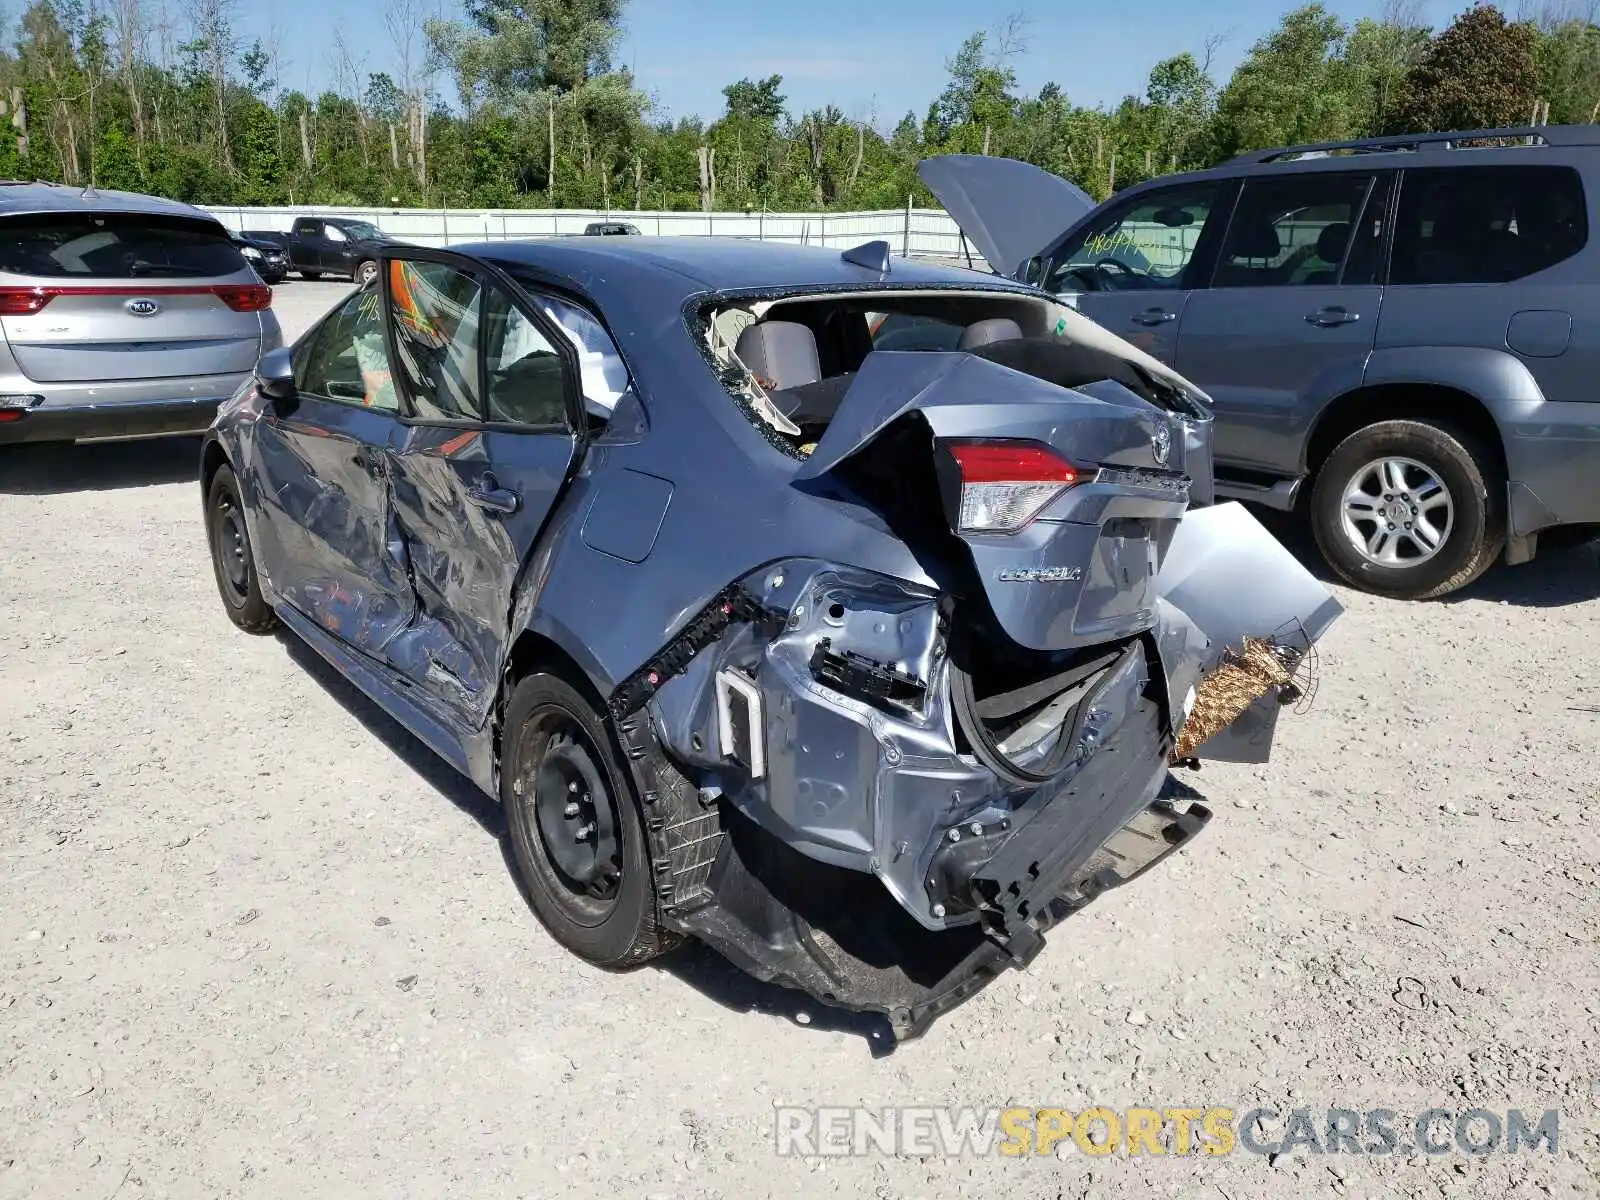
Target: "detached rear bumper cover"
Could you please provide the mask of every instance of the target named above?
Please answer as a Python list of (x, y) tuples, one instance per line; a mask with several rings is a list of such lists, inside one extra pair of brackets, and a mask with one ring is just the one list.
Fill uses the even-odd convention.
[[(1341, 612), (1337, 601), (1237, 504), (1193, 510), (1181, 521), (1158, 578), (1159, 599), (1149, 630), (1120, 642), (1056, 735), (1073, 740), (1063, 768), (1041, 787), (1019, 787), (996, 776), (959, 744), (937, 594), (871, 573), (815, 561), (787, 561), (741, 581), (616, 699), (613, 706), (653, 815), (667, 923), (701, 938), (757, 977), (801, 988), (828, 1004), (887, 1013), (899, 1037), (912, 1036), (1007, 966), (1030, 962), (1049, 927), (1105, 890), (1135, 877), (1194, 837), (1210, 818), (1203, 805), (1170, 800), (1169, 754), (1201, 680), (1240, 639), (1295, 625), (1313, 643)], [(1264, 761), (1274, 733), (1277, 703), (1270, 695), (1201, 749), (1200, 757)], [(696, 773), (702, 792), (664, 787), (651, 766), (670, 758)]]

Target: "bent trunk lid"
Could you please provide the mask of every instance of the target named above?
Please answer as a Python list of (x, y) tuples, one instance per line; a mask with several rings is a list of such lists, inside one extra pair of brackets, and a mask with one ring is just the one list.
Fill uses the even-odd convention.
[[(881, 434), (915, 413), (937, 439), (1013, 439), (1042, 444), (1093, 475), (1058, 495), (1031, 523), (1012, 533), (952, 532), (969, 551), (978, 582), (1001, 629), (1018, 645), (1037, 651), (1067, 650), (1138, 632), (1153, 623), (1159, 548), (1189, 502), (1184, 472), (1189, 440), (1180, 420), (1126, 393), (1126, 404), (1056, 385), (966, 353), (880, 352), (869, 355), (807, 462), (795, 474), (797, 484), (833, 473), (852, 459), (869, 457)], [(899, 461), (874, 468), (891, 476), (932, 466)]]
[(993, 269), (1002, 276), (1018, 278), (1025, 264), (1053, 244), (1065, 231), (1097, 207), (1093, 198), (1074, 184), (1040, 168), (1018, 160), (980, 155), (944, 155), (923, 160), (918, 166), (918, 175)]

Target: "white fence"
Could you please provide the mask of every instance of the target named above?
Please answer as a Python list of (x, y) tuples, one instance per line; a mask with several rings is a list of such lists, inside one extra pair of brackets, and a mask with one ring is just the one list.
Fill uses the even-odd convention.
[[(296, 216), (338, 216), (369, 221), (388, 235), (417, 244), (434, 246), (490, 240), (538, 238), (580, 233), (594, 221), (624, 221), (637, 227), (642, 235), (719, 235), (800, 245), (846, 248), (872, 240), (886, 240), (897, 255), (964, 258), (966, 253), (956, 224), (943, 209), (907, 209), (844, 213), (775, 213), (548, 210), (457, 210), (308, 207), (301, 208), (205, 206), (230, 228), (287, 232)], [(972, 250), (973, 264), (982, 266), (982, 259)]]

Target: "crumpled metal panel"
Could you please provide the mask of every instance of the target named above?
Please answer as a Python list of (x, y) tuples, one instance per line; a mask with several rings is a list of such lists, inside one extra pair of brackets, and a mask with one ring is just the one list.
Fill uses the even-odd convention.
[[(1191, 511), (1180, 524), (1168, 548), (1157, 581), (1162, 600), (1189, 622), (1181, 637), (1175, 628), (1166, 636), (1174, 647), (1168, 682), (1180, 702), (1198, 681), (1197, 660), (1213, 667), (1228, 647), (1238, 648), (1246, 636), (1266, 638), (1281, 630), (1292, 631), (1296, 640), (1319, 641), (1344, 610), (1338, 599), (1239, 503), (1231, 502)], [(1281, 706), (1273, 696), (1262, 697), (1233, 724), (1197, 748), (1201, 759), (1255, 763), (1267, 762)], [(1209, 643), (1197, 647), (1197, 637)]]

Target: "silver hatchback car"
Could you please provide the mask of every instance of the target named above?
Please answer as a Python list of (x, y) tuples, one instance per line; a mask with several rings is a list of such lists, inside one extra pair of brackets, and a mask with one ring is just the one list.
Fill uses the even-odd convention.
[(0, 184), (0, 443), (139, 437), (202, 431), (262, 355), (283, 344), (270, 289), (250, 267), (220, 221), (193, 206), (144, 195), (35, 183)]

